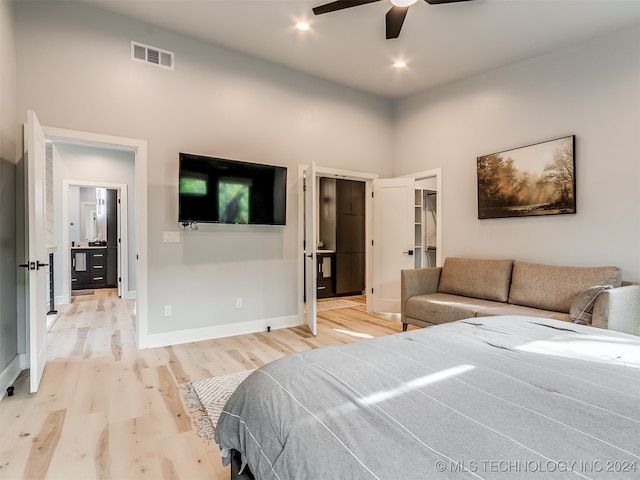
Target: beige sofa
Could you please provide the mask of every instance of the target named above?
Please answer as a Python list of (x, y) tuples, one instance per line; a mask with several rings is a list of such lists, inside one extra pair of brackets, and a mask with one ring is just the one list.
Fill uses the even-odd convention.
[(536, 264), (504, 259), (476, 259), (447, 257), (442, 267), (402, 270), (401, 275), (401, 313), (404, 331), (409, 323), (422, 327), (474, 317), (501, 315), (521, 315), (543, 317), (567, 321), (572, 321), (570, 313), (573, 304), (575, 313), (577, 301), (583, 301), (590, 287), (607, 285), (613, 287), (601, 291), (589, 302), (592, 312), (591, 324), (596, 327), (640, 335), (640, 285), (622, 284), (620, 268), (616, 267), (576, 267)]

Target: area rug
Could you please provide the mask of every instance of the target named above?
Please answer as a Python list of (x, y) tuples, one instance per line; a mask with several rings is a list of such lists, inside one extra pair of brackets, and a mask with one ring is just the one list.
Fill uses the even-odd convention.
[(358, 302), (350, 300), (344, 299), (338, 299), (336, 300), (331, 300), (321, 301), (317, 302), (317, 306), (316, 309), (318, 312), (323, 311), (355, 307), (363, 305)]
[(237, 387), (253, 370), (249, 370), (231, 374), (213, 377), (181, 385), (181, 388), (184, 392), (185, 402), (187, 407), (194, 417), (195, 423), (198, 429), (198, 434), (212, 442), (218, 419), (226, 402)]
[(72, 290), (71, 296), (79, 296), (92, 295), (94, 294), (94, 290), (92, 289), (87, 289), (83, 290)]

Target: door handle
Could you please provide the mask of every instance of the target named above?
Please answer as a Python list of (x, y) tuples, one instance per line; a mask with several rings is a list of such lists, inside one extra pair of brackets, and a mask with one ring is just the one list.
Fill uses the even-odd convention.
[(36, 264), (36, 269), (38, 270), (42, 267), (50, 266), (49, 265), (49, 263), (42, 263), (39, 261), (37, 261)]
[(34, 270), (36, 269), (36, 265), (35, 262), (27, 262), (29, 263), (19, 264), (18, 267), (22, 268), (26, 268), (30, 270)]
[(409, 254), (407, 255), (411, 256), (415, 253), (414, 252), (413, 250), (407, 250), (409, 251), (404, 251), (401, 253), (405, 254)]

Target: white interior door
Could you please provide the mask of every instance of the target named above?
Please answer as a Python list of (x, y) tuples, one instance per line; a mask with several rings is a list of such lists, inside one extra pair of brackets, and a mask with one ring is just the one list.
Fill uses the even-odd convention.
[(46, 275), (48, 264), (45, 241), (45, 170), (46, 154), (45, 135), (34, 112), (29, 110), (25, 132), (26, 198), (27, 207), (26, 212), (28, 217), (26, 223), (28, 231), (26, 236), (28, 257), (27, 261), (28, 271), (26, 277), (27, 301), (28, 351), (30, 374), (30, 393), (36, 392), (39, 386), (46, 363)]
[(316, 167), (314, 162), (306, 170), (304, 178), (304, 197), (305, 213), (304, 217), (305, 229), (305, 247), (304, 251), (305, 259), (305, 293), (306, 301), (305, 310), (306, 322), (313, 336), (317, 334), (317, 312), (316, 305), (317, 295), (316, 242), (316, 214), (317, 210), (316, 199)]
[(373, 310), (377, 312), (400, 313), (400, 273), (402, 269), (414, 268), (414, 229), (415, 221), (414, 204), (415, 180), (411, 178), (397, 178), (373, 180), (373, 294)]

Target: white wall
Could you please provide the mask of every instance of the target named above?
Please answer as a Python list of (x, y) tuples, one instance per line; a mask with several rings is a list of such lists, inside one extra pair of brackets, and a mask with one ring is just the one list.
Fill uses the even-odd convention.
[[(149, 330), (151, 334), (298, 315), (297, 279), (297, 164), (315, 161), (319, 166), (366, 171), (388, 177), (391, 172), (392, 131), (391, 102), (159, 29), (82, 5), (63, 2), (17, 2), (18, 114), (24, 116), (27, 109), (34, 109), (43, 125), (141, 139), (148, 141)], [(288, 166), (287, 227), (203, 226), (196, 232), (185, 232), (181, 243), (163, 243), (163, 231), (177, 231), (177, 193), (178, 153), (182, 151)], [(170, 71), (130, 61), (131, 39), (176, 52), (176, 70)], [(173, 317), (163, 317), (163, 308), (167, 304), (173, 305)], [(243, 309), (235, 309), (235, 298), (243, 297)]]
[[(136, 235), (135, 172), (135, 157), (132, 151), (128, 151), (93, 147), (84, 145), (64, 143), (55, 143), (54, 148), (54, 219), (63, 219), (62, 204), (62, 180), (85, 181), (90, 184), (102, 182), (113, 184), (123, 184), (127, 186), (128, 207), (127, 212), (128, 270), (128, 288), (130, 292), (136, 292), (136, 263), (137, 241)], [(54, 229), (56, 245), (62, 247), (63, 227), (61, 221), (57, 220)], [(58, 267), (55, 271), (55, 290), (58, 295), (64, 291), (61, 285), (62, 279), (62, 269)], [(54, 253), (56, 265), (60, 265), (62, 261), (62, 251)], [(80, 192), (77, 202), (84, 201)], [(93, 198), (95, 202), (95, 187)], [(70, 195), (70, 209), (72, 208)]]
[(16, 121), (16, 70), (15, 37), (13, 15), (13, 3), (7, 0), (0, 0), (0, 126), (0, 157), (15, 164), (16, 160), (18, 131)]
[[(17, 266), (19, 262), (17, 257), (16, 222), (17, 209), (16, 202), (17, 158), (18, 130), (16, 120), (16, 63), (13, 12), (12, 3), (0, 0), (0, 398), (2, 397), (7, 386), (11, 384), (20, 369), (18, 365), (18, 331), (16, 319), (18, 312), (18, 296), (22, 289), (17, 290)], [(21, 272), (20, 279), (25, 275)]]
[[(545, 263), (577, 265), (619, 265), (623, 270), (623, 279), (640, 281), (640, 29), (634, 28), (523, 62), (401, 100), (396, 104), (394, 175), (442, 167), (443, 190), (439, 198), (442, 202), (443, 254), (447, 256), (503, 257)], [(476, 157), (559, 137), (576, 134), (577, 215), (570, 215), (484, 220), (477, 220)]]

